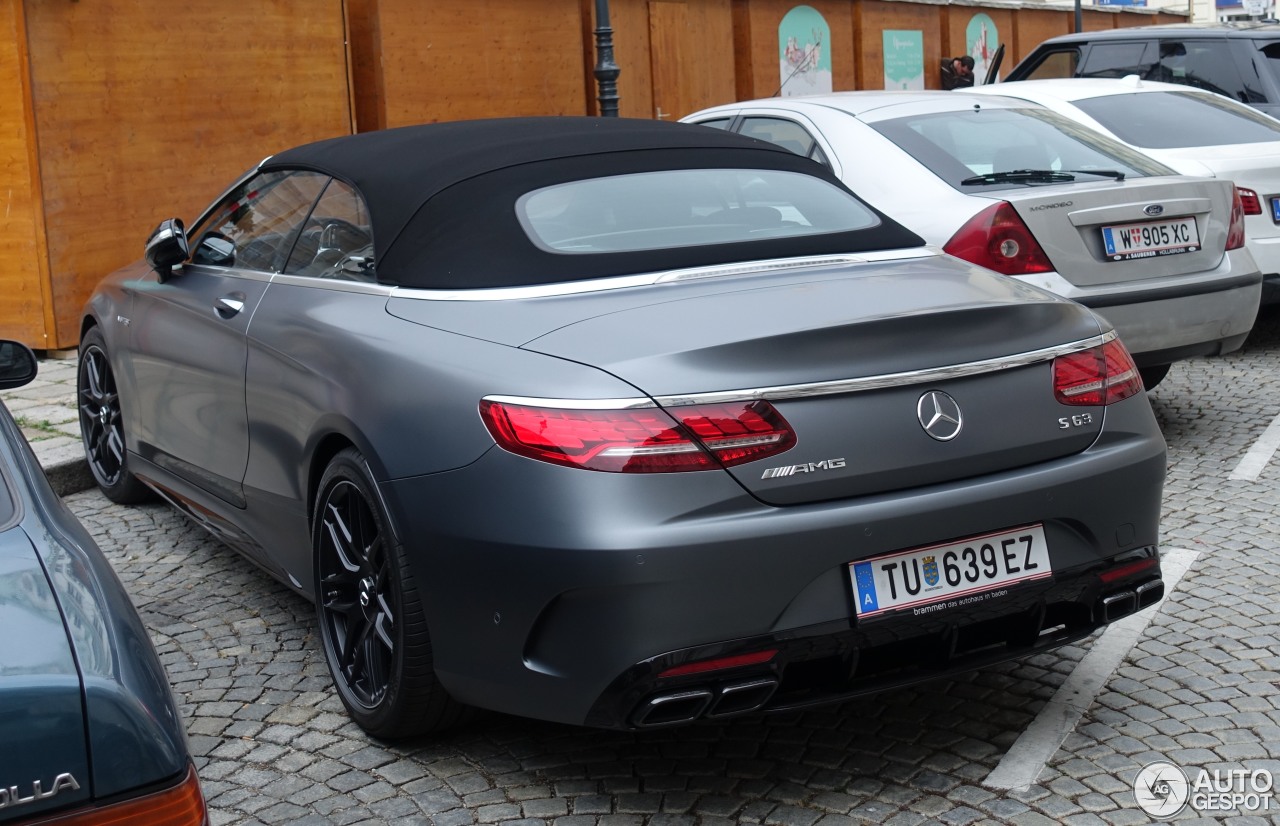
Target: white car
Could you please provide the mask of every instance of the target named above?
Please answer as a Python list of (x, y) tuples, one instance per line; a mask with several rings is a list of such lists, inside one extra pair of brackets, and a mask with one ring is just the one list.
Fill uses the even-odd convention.
[(1231, 352), (1242, 344), (1257, 317), (1262, 275), (1243, 244), (1244, 222), (1238, 197), (1231, 182), (1181, 176), (1159, 162), (1037, 104), (1001, 97), (939, 92), (864, 92), (745, 101), (687, 115), (683, 120), (765, 139), (830, 166), (855, 193), (950, 254), (1081, 302), (1102, 314), (1119, 332), (1140, 367), (1148, 390), (1163, 378), (1172, 362), (1185, 358)]
[(1140, 80), (1136, 75), (1120, 79), (1064, 79), (1011, 82), (983, 88), (983, 92), (1038, 103), (1136, 148), (1183, 174), (1213, 176), (1234, 181), (1240, 190), (1245, 217), (1246, 243), (1264, 276), (1263, 303), (1280, 303), (1280, 121), (1227, 97), (1191, 86)]

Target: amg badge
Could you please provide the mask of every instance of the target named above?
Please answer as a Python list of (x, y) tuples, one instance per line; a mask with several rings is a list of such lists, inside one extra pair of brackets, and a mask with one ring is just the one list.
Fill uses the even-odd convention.
[(816, 462), (766, 469), (762, 475), (762, 479), (785, 477), (801, 473), (808, 473), (845, 467), (846, 461), (843, 457)]

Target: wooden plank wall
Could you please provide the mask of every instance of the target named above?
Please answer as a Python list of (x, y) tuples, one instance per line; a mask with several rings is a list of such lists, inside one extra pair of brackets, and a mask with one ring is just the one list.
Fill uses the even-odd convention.
[(37, 348), (47, 349), (46, 326), (51, 321), (43, 227), (38, 203), (31, 110), (28, 104), (25, 39), (21, 34), (23, 30), (21, 0), (3, 0), (0, 4), (0, 192), (4, 197), (3, 219), (0, 223), (0, 248), (4, 253), (5, 264), (0, 271), (0, 337), (17, 339)]
[[(576, 114), (584, 113), (582, 18), (579, 0), (464, 0), (460, 2), (423, 2), (419, 0), (348, 0), (352, 27), (364, 40), (353, 40), (357, 108), (360, 129), (392, 127), (414, 123), (502, 116)], [(355, 50), (362, 42), (375, 51), (372, 57)]]
[(187, 4), (178, 9), (159, 0), (99, 0), (79, 2), (25, 1), (33, 105), (52, 289), (53, 327), (47, 347), (75, 347), (83, 303), (100, 277), (140, 256), (145, 238), (160, 220), (177, 215), (189, 222), (238, 175), (268, 154), (302, 142), (348, 133), (352, 130), (342, 0), (261, 0), (253, 4), (252, 19), (221, 4)]
[[(348, 0), (352, 23), (357, 110), (360, 130), (420, 122), (521, 114), (595, 114), (594, 0), (474, 0), (470, 3), (423, 3), (418, 0)], [(622, 117), (676, 118), (712, 104), (773, 95), (778, 89), (777, 31), (780, 20), (799, 0), (610, 0)], [(883, 89), (883, 29), (922, 30), (928, 87), (939, 87), (938, 72), (929, 70), (941, 57), (964, 52), (965, 27), (975, 12), (990, 14), (1007, 46), (1006, 67), (1011, 66), (1044, 39), (1072, 31), (1071, 9), (1013, 7), (1007, 4), (912, 2), (908, 0), (806, 0), (829, 24), (834, 89)], [(1178, 21), (1183, 17), (1110, 9), (1085, 9), (1085, 29)], [(358, 32), (379, 32), (363, 46)]]
[[(176, 215), (189, 222), (232, 178), (268, 154), (309, 140), (418, 122), (518, 115), (596, 114), (594, 0), (257, 0), (250, 19), (237, 6), (189, 4), (178, 10), (157, 0), (0, 0), (0, 185), (7, 201), (0, 236), (9, 266), (0, 271), (0, 334), (46, 349), (75, 347), (82, 304), (99, 278), (140, 255), (144, 239), (158, 221)], [(610, 0), (622, 116), (675, 118), (704, 106), (776, 93), (778, 84), (778, 22), (799, 0)], [(1044, 38), (1071, 31), (1071, 10), (900, 0), (807, 0), (829, 23), (834, 89), (882, 88), (882, 29), (923, 30), (928, 85), (938, 85), (928, 66), (943, 55), (962, 52), (966, 22), (977, 11), (992, 15), (1016, 62)], [(1180, 16), (1087, 9), (1086, 26), (1091, 29), (1178, 21)]]

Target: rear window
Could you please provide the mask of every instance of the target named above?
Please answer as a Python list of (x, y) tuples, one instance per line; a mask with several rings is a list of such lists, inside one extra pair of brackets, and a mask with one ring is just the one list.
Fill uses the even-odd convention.
[(569, 254), (650, 250), (754, 241), (772, 238), (809, 236), (868, 229), (880, 225), (879, 217), (850, 194), (816, 177), (778, 170), (756, 169), (691, 169), (648, 172), (572, 181), (526, 193), (515, 204), (522, 227), (537, 246), (551, 252)]
[(1271, 76), (1278, 82), (1280, 82), (1280, 43), (1271, 43), (1263, 47), (1261, 51), (1266, 59), (1266, 64), (1270, 71)]
[[(737, 136), (741, 146), (698, 146), (591, 153), (503, 166), (458, 182), (427, 199), (386, 249), (377, 251), (379, 281), (404, 287), (449, 290), (531, 286), (801, 256), (839, 255), (922, 246), (923, 239), (851, 193), (830, 171), (809, 159)], [(683, 126), (690, 141), (702, 141), (709, 130)]]
[(1143, 74), (1148, 68), (1142, 60), (1148, 46), (1145, 41), (1116, 43), (1095, 43), (1090, 51), (1087, 63), (1079, 75), (1083, 77), (1122, 78), (1131, 74)]
[(1149, 92), (1117, 95), (1077, 100), (1075, 105), (1123, 140), (1135, 146), (1158, 149), (1280, 141), (1280, 123), (1250, 107), (1219, 97), (1193, 92)]
[(973, 182), (974, 177), (1018, 170), (1031, 170), (1070, 173), (1078, 180), (1098, 180), (1091, 170), (1122, 173), (1127, 177), (1173, 174), (1172, 170), (1119, 143), (1049, 110), (1037, 108), (1013, 109), (986, 109), (976, 106), (972, 109), (887, 120), (870, 125), (957, 190), (968, 192), (1015, 188), (1029, 185), (1021, 181)]
[(1034, 67), (1011, 78), (1016, 80), (1067, 78), (1075, 76), (1081, 53), (1077, 47), (1062, 50), (1051, 52), (1043, 57)]

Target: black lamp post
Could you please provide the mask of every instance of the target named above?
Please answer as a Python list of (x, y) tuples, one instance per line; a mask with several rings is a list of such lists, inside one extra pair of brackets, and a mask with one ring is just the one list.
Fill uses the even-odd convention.
[(1074, 5), (1074, 32), (1079, 34), (1082, 30), (1082, 15), (1081, 0), (1075, 0)]
[(618, 107), (617, 80), (620, 70), (614, 59), (612, 36), (613, 31), (610, 26), (608, 0), (595, 0), (596, 20), (595, 36), (597, 56), (597, 61), (593, 72), (598, 84), (600, 110), (599, 115), (605, 117), (618, 117)]

